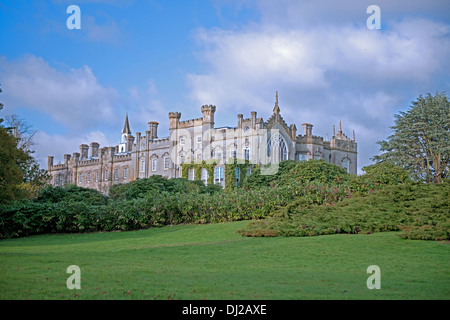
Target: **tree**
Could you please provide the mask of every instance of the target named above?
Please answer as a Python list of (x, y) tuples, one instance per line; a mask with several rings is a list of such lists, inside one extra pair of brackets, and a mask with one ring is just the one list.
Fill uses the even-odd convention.
[(18, 147), (28, 152), (32, 150), (33, 143), (33, 138), (36, 133), (36, 130), (33, 130), (31, 125), (16, 115), (8, 115), (4, 118), (6, 127), (11, 128), (11, 133), (18, 141)]
[(24, 173), (20, 164), (27, 161), (29, 155), (21, 149), (17, 147), (17, 140), (9, 133), (7, 129), (0, 127), (0, 203), (5, 203), (9, 201), (22, 198), (26, 196), (26, 191), (22, 188), (20, 186), (24, 178)]
[[(31, 155), (35, 152), (31, 148), (33, 144), (32, 140), (35, 131), (23, 120), (14, 115), (6, 117), (6, 127), (3, 126), (3, 119), (0, 119), (0, 203), (4, 203), (13, 200), (29, 197), (35, 197), (41, 188), (46, 185), (50, 177), (45, 169), (40, 169), (36, 159)], [(0, 103), (0, 111), (4, 105)], [(0, 93), (2, 92), (0, 87)]]
[(429, 94), (424, 97), (420, 95), (417, 100), (412, 102), (411, 108), (406, 112), (401, 112), (396, 116), (395, 125), (391, 127), (394, 131), (394, 134), (388, 137), (387, 140), (379, 141), (380, 148), (384, 153), (372, 159), (378, 162), (391, 162), (404, 168), (410, 173), (413, 178), (427, 182), (433, 182), (438, 183), (448, 176), (449, 169), (450, 147), (450, 104), (448, 99), (444, 93), (437, 93), (433, 96)]

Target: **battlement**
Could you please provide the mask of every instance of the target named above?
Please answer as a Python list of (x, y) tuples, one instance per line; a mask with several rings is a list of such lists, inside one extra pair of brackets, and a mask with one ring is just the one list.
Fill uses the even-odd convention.
[(81, 166), (88, 166), (96, 164), (97, 164), (101, 161), (97, 158), (93, 158), (89, 159), (84, 159), (79, 161), (78, 165)]
[(131, 160), (131, 154), (125, 154), (123, 155), (114, 155), (114, 158), (113, 158), (115, 162), (120, 161), (127, 161)]
[(52, 166), (48, 169), (51, 170), (55, 170), (66, 169), (69, 167), (65, 164), (57, 164)]
[(304, 136), (306, 135), (297, 135), (296, 139), (297, 141), (297, 143), (310, 144), (324, 144), (323, 137), (319, 136), (311, 135)]
[(170, 139), (169, 137), (166, 137), (162, 138), (156, 139), (149, 141), (149, 144), (154, 146), (165, 145), (170, 143)]
[(193, 119), (182, 121), (181, 120), (178, 124), (178, 128), (188, 128), (196, 126), (201, 126), (203, 123), (203, 118), (196, 118), (198, 119)]

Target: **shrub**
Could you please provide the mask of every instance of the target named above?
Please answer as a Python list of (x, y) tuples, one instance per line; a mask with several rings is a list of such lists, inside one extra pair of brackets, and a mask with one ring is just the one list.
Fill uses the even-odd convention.
[(99, 191), (87, 188), (79, 187), (75, 185), (60, 186), (56, 187), (49, 185), (41, 190), (35, 202), (43, 203), (41, 202), (48, 202), (55, 203), (63, 201), (81, 201), (87, 204), (94, 205), (102, 205), (107, 203), (107, 197), (99, 192)]
[(405, 183), (412, 180), (410, 180), (408, 171), (403, 168), (389, 162), (382, 162), (363, 167), (362, 169), (366, 173), (362, 176), (376, 185), (382, 184), (383, 185), (396, 184)]
[(409, 184), (389, 185), (370, 194), (356, 196), (330, 205), (308, 204), (304, 197), (298, 203), (294, 201), (288, 206), (279, 210), (278, 213), (263, 221), (258, 221), (250, 224), (244, 229), (237, 231), (243, 235), (250, 236), (256, 236), (266, 230), (281, 236), (308, 236), (338, 233), (367, 233), (403, 230), (402, 237), (410, 239), (433, 240), (439, 240), (450, 239), (450, 217), (449, 213), (450, 199), (449, 195), (450, 187), (449, 183), (427, 185), (419, 183)]

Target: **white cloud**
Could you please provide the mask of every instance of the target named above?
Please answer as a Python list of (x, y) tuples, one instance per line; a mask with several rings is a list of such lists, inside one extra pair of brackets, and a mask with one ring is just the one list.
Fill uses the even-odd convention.
[[(417, 94), (424, 94), (430, 90), (444, 90), (448, 88), (448, 79), (450, 48), (450, 28), (448, 24), (428, 20), (422, 17), (409, 17), (388, 21), (389, 14), (384, 16), (385, 22), (389, 27), (381, 30), (369, 30), (364, 23), (368, 16), (362, 11), (363, 24), (344, 23), (340, 18), (333, 19), (331, 14), (327, 24), (315, 24), (295, 23), (291, 14), (300, 20), (310, 13), (307, 21), (315, 18), (322, 7), (314, 2), (283, 1), (283, 5), (270, 1), (259, 1), (262, 16), (260, 24), (252, 24), (240, 29), (227, 30), (215, 29), (198, 29), (195, 34), (199, 47), (197, 58), (209, 67), (206, 72), (187, 74), (187, 82), (191, 89), (191, 98), (198, 104), (212, 103), (227, 113), (249, 113), (252, 109), (264, 114), (266, 120), (272, 112), (275, 90), (280, 91), (280, 104), (282, 115), (288, 123), (295, 123), (299, 129), (302, 122), (313, 122), (316, 134), (325, 136), (341, 119), (346, 125), (345, 133), (351, 137), (352, 129), (356, 129), (360, 150), (360, 167), (369, 163), (369, 159), (380, 151), (376, 142), (386, 138), (393, 123), (393, 114), (407, 107)], [(348, 17), (355, 15), (354, 8), (345, 5), (341, 8), (334, 4), (336, 15), (348, 9), (350, 13), (343, 13)], [(310, 8), (298, 15), (291, 12), (300, 8)], [(291, 23), (282, 23), (282, 19), (291, 19)], [(385, 9), (393, 7), (385, 2)], [(394, 11), (399, 12), (396, 6)]]
[(104, 87), (97, 80), (90, 67), (84, 66), (78, 69), (56, 69), (41, 58), (32, 55), (28, 55), (14, 61), (9, 61), (5, 58), (0, 59), (1, 81), (4, 92), (4, 100), (11, 114), (15, 108), (24, 107), (33, 109), (51, 116), (54, 121), (74, 131), (85, 131), (98, 125), (99, 121), (106, 122), (114, 120), (114, 105), (118, 98), (118, 94), (115, 89)]

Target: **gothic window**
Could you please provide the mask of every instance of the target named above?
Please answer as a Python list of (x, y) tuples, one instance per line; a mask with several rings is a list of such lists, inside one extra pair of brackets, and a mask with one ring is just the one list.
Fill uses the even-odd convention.
[(90, 182), (90, 172), (91, 171), (87, 172), (87, 182)]
[(318, 153), (315, 153), (314, 155), (314, 159), (317, 160), (318, 160), (322, 159), (322, 155)]
[(114, 179), (117, 180), (118, 180), (119, 176), (119, 169), (116, 168), (114, 171)]
[(157, 158), (153, 158), (155, 159), (152, 159), (152, 171), (157, 171)]
[(123, 171), (123, 179), (126, 180), (127, 178), (128, 168), (124, 168)]
[(270, 138), (270, 139), (268, 143), (267, 150), (267, 155), (269, 159), (270, 162), (278, 162), (283, 161), (288, 159), (288, 152), (286, 143), (284, 139), (281, 134), (277, 133)]
[(99, 173), (97, 170), (95, 174), (96, 178), (96, 182), (100, 181), (99, 180)]
[(140, 170), (141, 172), (145, 172), (145, 160), (141, 160), (141, 165)]
[(348, 158), (344, 158), (342, 161), (342, 165), (344, 169), (348, 172), (349, 172), (349, 168), (350, 160)]

